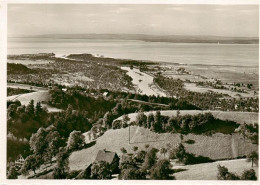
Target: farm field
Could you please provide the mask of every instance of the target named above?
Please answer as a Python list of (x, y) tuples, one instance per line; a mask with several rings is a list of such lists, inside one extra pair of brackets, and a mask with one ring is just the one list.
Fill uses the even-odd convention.
[[(145, 144), (149, 144), (151, 149), (153, 147), (159, 149), (169, 144), (173, 147), (177, 146), (180, 142), (180, 134), (163, 133), (161, 134), (155, 133), (143, 127), (131, 126), (130, 133), (130, 144), (129, 141), (129, 128), (125, 128), (114, 130), (109, 130), (103, 135), (97, 139), (95, 145), (85, 149), (78, 151), (73, 152), (69, 158), (69, 162), (70, 170), (77, 170), (86, 168), (89, 164), (93, 162), (99, 150), (107, 149), (105, 150), (116, 152), (120, 157), (122, 154), (119, 148), (125, 147), (128, 152), (132, 152), (133, 146), (137, 146), (140, 150), (145, 150)], [(215, 134), (212, 136), (208, 136), (189, 134), (184, 136), (183, 140), (185, 141), (191, 139), (195, 141), (195, 144), (189, 144), (183, 143), (185, 147), (187, 152), (194, 153), (195, 155), (199, 155), (210, 158), (215, 160), (226, 159), (231, 159), (235, 157), (247, 155), (250, 151), (257, 150), (257, 145), (250, 144), (246, 141), (239, 140), (239, 144), (237, 141), (238, 135), (232, 135)], [(159, 159), (164, 157), (158, 153)], [(166, 156), (169, 154), (167, 152)]]
[[(219, 165), (227, 167), (230, 173), (231, 172), (238, 174), (236, 175), (240, 175), (242, 174), (244, 170), (248, 170), (251, 169), (251, 163), (246, 161), (246, 159), (235, 159), (237, 160), (232, 160), (220, 161), (209, 163), (192, 165), (178, 166), (174, 166), (173, 169), (182, 169), (185, 171), (174, 173), (176, 180), (217, 180), (217, 175), (218, 171), (217, 167), (218, 163)], [(258, 175), (258, 167), (255, 166), (253, 168), (256, 172), (257, 177)]]
[[(227, 120), (236, 122), (241, 124), (246, 123), (250, 124), (251, 123), (258, 123), (258, 113), (252, 112), (247, 112), (223, 111), (213, 111), (209, 110), (205, 111), (197, 110), (180, 110), (180, 115), (187, 115), (185, 114), (195, 115), (201, 113), (211, 112), (214, 117), (219, 119), (222, 120)], [(172, 116), (176, 116), (177, 114), (177, 110), (168, 110), (166, 111), (161, 111), (161, 113), (162, 115), (171, 117)], [(137, 115), (137, 113), (131, 113), (133, 114), (128, 114), (130, 121), (135, 121), (135, 119)], [(145, 112), (146, 116), (147, 115), (151, 112)], [(150, 111), (153, 113), (155, 113), (155, 111)], [(122, 119), (122, 117), (117, 118), (120, 119)]]

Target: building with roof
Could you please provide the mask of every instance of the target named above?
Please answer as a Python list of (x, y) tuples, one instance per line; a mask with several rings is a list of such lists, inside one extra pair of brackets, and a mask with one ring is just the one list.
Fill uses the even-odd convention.
[(94, 162), (98, 162), (103, 161), (107, 162), (111, 167), (111, 169), (113, 173), (117, 173), (119, 169), (119, 162), (120, 158), (118, 156), (115, 152), (107, 151), (105, 149), (103, 150), (99, 150), (99, 151)]

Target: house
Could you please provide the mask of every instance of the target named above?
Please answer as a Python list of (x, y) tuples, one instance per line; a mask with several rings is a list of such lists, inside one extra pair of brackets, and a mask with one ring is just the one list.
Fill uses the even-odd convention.
[(15, 166), (19, 168), (21, 168), (25, 161), (25, 160), (22, 156), (21, 154), (20, 154), (17, 159), (16, 161), (15, 159)]
[(99, 150), (99, 151), (94, 162), (98, 162), (103, 161), (107, 162), (111, 167), (111, 169), (113, 173), (117, 173), (119, 169), (119, 162), (120, 158), (118, 156), (115, 152), (107, 151), (105, 149), (103, 150)]

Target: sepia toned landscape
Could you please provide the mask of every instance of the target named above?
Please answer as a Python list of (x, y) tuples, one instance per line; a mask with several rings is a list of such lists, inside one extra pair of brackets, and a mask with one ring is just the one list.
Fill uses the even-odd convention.
[[(7, 179), (73, 179), (152, 180), (250, 180), (258, 180), (258, 158), (259, 80), (258, 26), (258, 5), (161, 5), (157, 6), (153, 5), (32, 5), (27, 5), (8, 5), (9, 25), (7, 67)], [(69, 33), (61, 32), (57, 27), (57, 33), (49, 33), (35, 29), (35, 33), (26, 35), (25, 28), (13, 30), (20, 27), (16, 20), (17, 14), (24, 13), (24, 17), (19, 20), (26, 22), (34, 10), (39, 17), (44, 16), (45, 8), (50, 16), (66, 16), (87, 32)], [(199, 16), (206, 12), (213, 19), (220, 9), (228, 18), (230, 13), (237, 16), (225, 19), (226, 32), (220, 29), (206, 29), (200, 34), (195, 34), (196, 29), (189, 24), (182, 28), (173, 16), (178, 15), (188, 22), (193, 20), (184, 13), (189, 11)], [(100, 33), (102, 18), (98, 16), (105, 16), (104, 21), (113, 20), (123, 26), (127, 21), (131, 22), (135, 13), (143, 18), (139, 24), (148, 25), (152, 19), (154, 32), (147, 30), (133, 33), (108, 26), (107, 33)], [(231, 25), (231, 21), (236, 22), (242, 15), (252, 19), (252, 24), (245, 21), (249, 28), (236, 33), (227, 31), (242, 27), (236, 24)], [(86, 22), (96, 21), (100, 23), (91, 26), (97, 33), (89, 32), (76, 17), (80, 15)], [(47, 18), (51, 23), (40, 24), (33, 20), (41, 28), (45, 26), (52, 30), (51, 26), (58, 18)], [(162, 24), (174, 19), (180, 30)], [(184, 32), (181, 36), (179, 32), (189, 27), (194, 31), (194, 35)], [(201, 23), (201, 30), (210, 23), (210, 19)], [(166, 33), (167, 29), (173, 29), (172, 34)], [(64, 22), (59, 24), (66, 27), (69, 22)], [(96, 16), (92, 9), (100, 12)], [(68, 11), (74, 8), (77, 13)], [(145, 14), (152, 16), (146, 19)], [(251, 12), (244, 15), (244, 11)], [(159, 15), (164, 10), (165, 14)]]

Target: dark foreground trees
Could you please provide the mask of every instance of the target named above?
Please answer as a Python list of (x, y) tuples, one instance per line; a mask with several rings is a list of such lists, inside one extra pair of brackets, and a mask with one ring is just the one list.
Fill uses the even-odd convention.
[(257, 180), (256, 174), (254, 170), (253, 169), (245, 170), (241, 176), (241, 177), (233, 173), (228, 171), (228, 169), (224, 166), (219, 165), (217, 166), (218, 170), (217, 179), (220, 180)]

